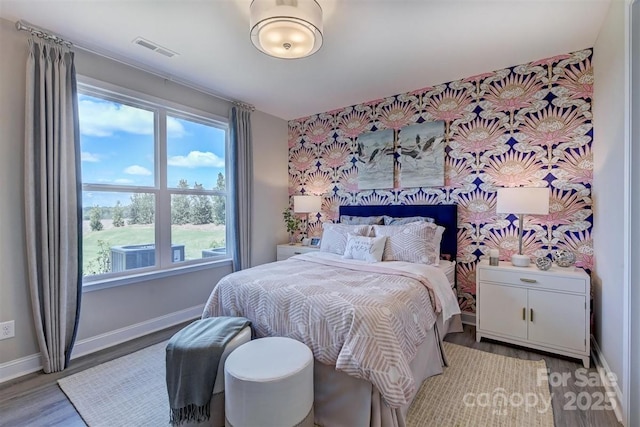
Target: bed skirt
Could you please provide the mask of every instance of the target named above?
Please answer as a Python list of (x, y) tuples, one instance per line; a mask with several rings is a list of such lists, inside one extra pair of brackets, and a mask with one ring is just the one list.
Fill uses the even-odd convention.
[[(405, 427), (406, 417), (410, 404), (394, 409), (387, 406), (377, 389), (370, 383), (364, 380), (355, 378), (335, 370), (335, 366), (327, 365), (314, 361), (314, 401), (315, 423), (323, 427), (348, 427), (359, 426), (382, 427)], [(446, 356), (443, 349), (442, 340), (448, 332), (462, 332), (462, 326), (460, 315), (455, 315), (445, 323), (439, 315), (437, 323), (423, 344), (419, 347), (416, 355), (410, 364), (417, 385), (412, 401), (424, 379), (436, 375), (441, 374), (446, 363)]]

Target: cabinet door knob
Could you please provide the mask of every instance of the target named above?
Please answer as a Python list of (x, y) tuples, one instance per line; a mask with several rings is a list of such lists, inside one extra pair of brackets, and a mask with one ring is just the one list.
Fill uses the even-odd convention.
[(534, 312), (532, 308), (530, 310), (530, 321), (533, 322), (534, 316)]
[(526, 320), (526, 309), (524, 306), (522, 309), (522, 319), (523, 321)]
[(536, 283), (537, 281), (538, 280), (525, 278), (520, 278), (520, 281), (527, 283)]

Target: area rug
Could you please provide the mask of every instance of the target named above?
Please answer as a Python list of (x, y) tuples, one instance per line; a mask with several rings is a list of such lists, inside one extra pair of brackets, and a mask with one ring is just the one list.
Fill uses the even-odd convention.
[(449, 364), (443, 375), (433, 376), (424, 381), (408, 413), (407, 427), (430, 426), (518, 426), (553, 427), (554, 423), (548, 382), (545, 375), (538, 375), (539, 370), (546, 373), (546, 364), (544, 360), (536, 361), (523, 360), (480, 351), (445, 342), (445, 350)]
[(74, 406), (87, 425), (91, 427), (129, 427), (134, 426), (161, 427), (169, 426), (169, 406), (165, 378), (165, 353), (166, 341), (58, 380), (58, 384)]
[[(521, 360), (479, 351), (445, 342), (445, 349), (450, 366), (446, 368), (444, 374), (427, 379), (422, 385), (408, 414), (407, 427), (432, 426), (513, 426), (554, 427), (549, 389), (546, 381), (538, 382), (538, 369), (546, 369), (546, 362)], [(169, 426), (169, 410), (165, 380), (165, 342), (164, 342), (59, 380), (59, 385), (89, 427)]]

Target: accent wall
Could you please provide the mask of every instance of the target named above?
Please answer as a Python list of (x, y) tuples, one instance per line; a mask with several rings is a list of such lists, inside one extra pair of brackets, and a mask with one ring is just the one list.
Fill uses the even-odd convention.
[[(550, 215), (525, 217), (523, 245), (524, 252), (532, 257), (549, 256), (557, 249), (569, 249), (577, 255), (577, 265), (590, 270), (593, 264), (591, 185), (593, 173), (592, 140), (593, 135), (592, 112), (593, 74), (591, 64), (592, 51), (588, 49), (512, 67), (290, 121), (288, 125), (289, 170), (289, 195), (312, 194), (323, 196), (322, 211), (309, 220), (309, 235), (322, 235), (322, 221), (337, 222), (339, 205), (431, 204), (458, 204), (457, 286), (460, 305), (463, 311), (475, 312), (475, 265), (493, 248), (499, 249), (501, 260), (507, 260), (518, 251), (518, 221), (514, 215), (496, 214), (496, 189), (500, 187), (536, 186), (550, 188)], [(399, 129), (407, 125), (440, 120), (445, 121), (445, 186), (367, 190), (358, 190), (358, 137), (362, 133), (391, 128), (397, 137)], [(396, 152), (394, 163), (396, 175), (400, 175), (402, 166)]]

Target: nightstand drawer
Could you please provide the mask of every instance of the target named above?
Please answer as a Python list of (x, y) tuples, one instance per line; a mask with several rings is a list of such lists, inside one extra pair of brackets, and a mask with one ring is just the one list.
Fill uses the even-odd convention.
[(564, 277), (550, 274), (534, 272), (530, 269), (525, 268), (521, 271), (507, 270), (496, 269), (480, 269), (478, 272), (480, 281), (486, 281), (504, 284), (521, 285), (534, 288), (554, 290), (571, 292), (584, 294), (586, 291), (586, 281), (578, 278)]
[(319, 250), (315, 247), (296, 245), (288, 245), (285, 244), (277, 246), (277, 261), (284, 260), (295, 255), (311, 252)]

